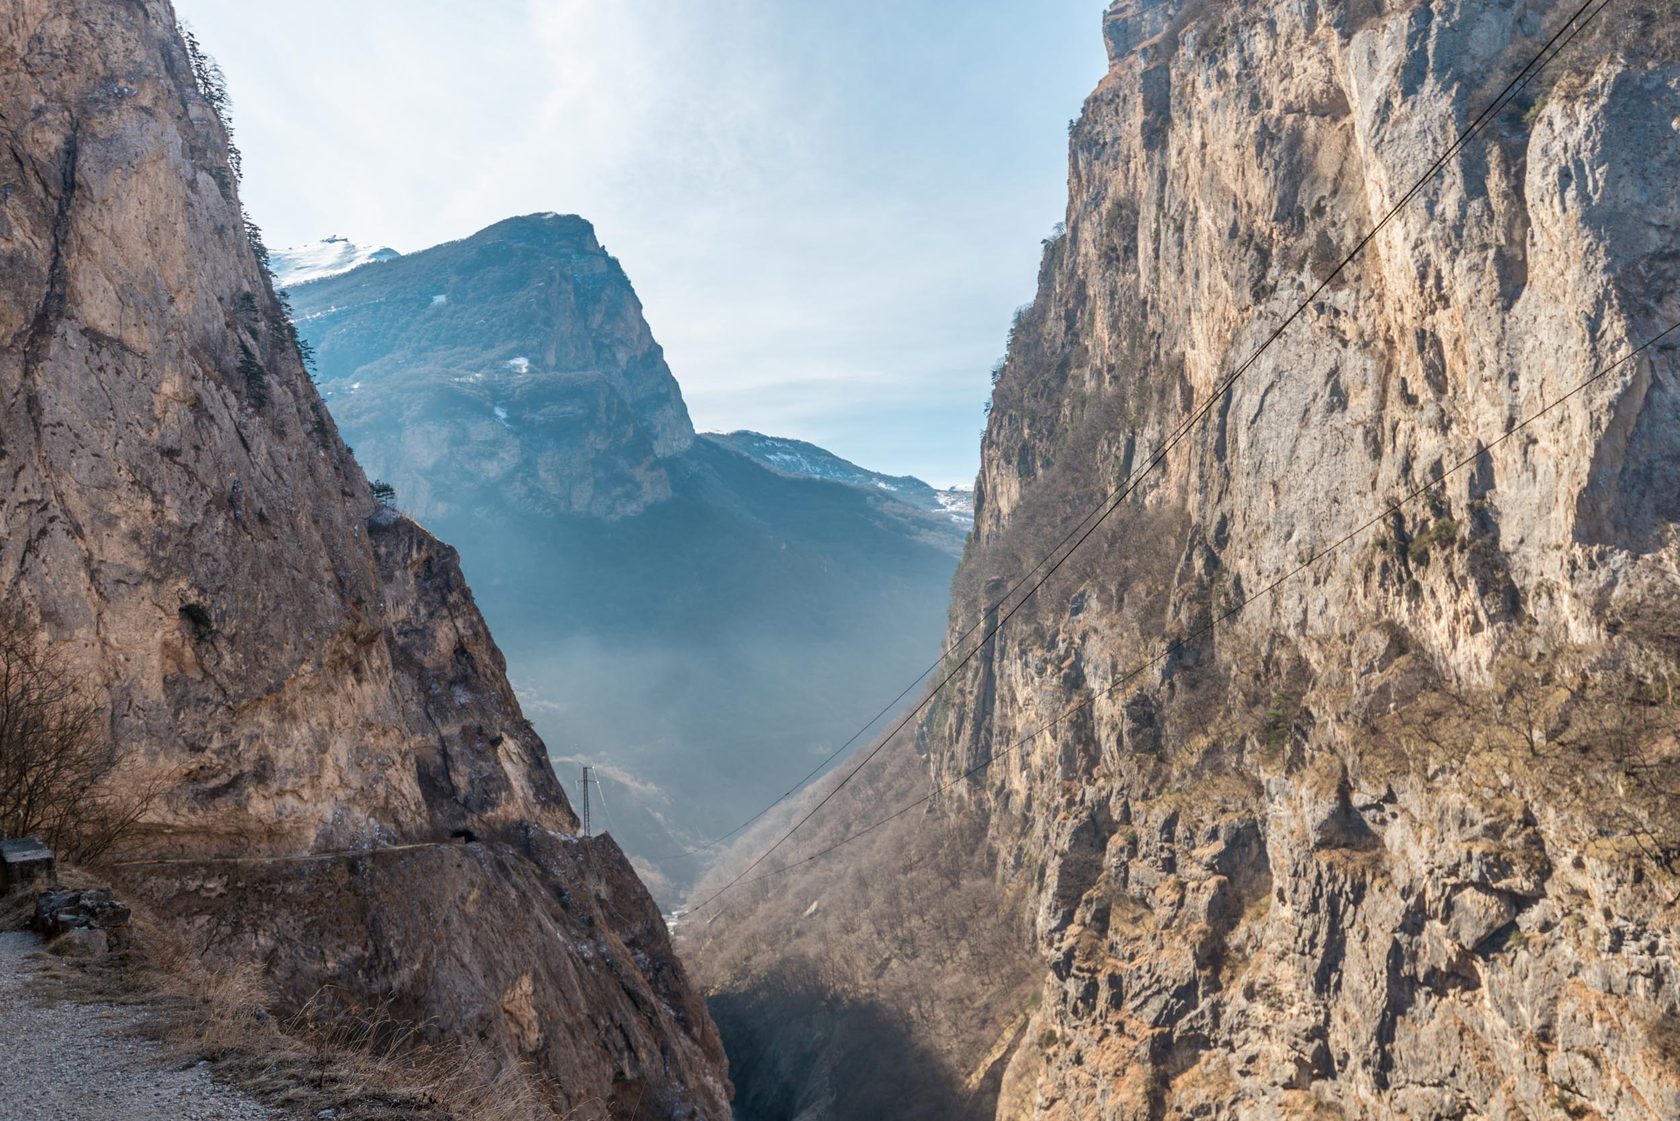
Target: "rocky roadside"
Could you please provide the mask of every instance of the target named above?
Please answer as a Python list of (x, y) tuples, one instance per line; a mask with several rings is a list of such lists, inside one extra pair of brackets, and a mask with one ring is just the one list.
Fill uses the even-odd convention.
[(29, 982), (43, 967), (32, 955), (42, 948), (39, 936), (28, 932), (0, 932), (0, 1038), (8, 1042), (0, 1051), (0, 1121), (263, 1121), (283, 1115), (211, 1080), (206, 1062), (182, 1069), (172, 1066), (159, 1045), (141, 1038), (139, 1031), (150, 1014), (140, 1007), (41, 1000), (29, 991)]

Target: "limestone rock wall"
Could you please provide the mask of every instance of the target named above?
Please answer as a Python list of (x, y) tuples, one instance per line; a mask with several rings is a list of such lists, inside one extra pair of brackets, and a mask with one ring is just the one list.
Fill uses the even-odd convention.
[[(0, 400), (0, 586), (6, 600), (74, 663), (105, 708), (127, 779), (167, 785), (147, 819), (149, 848), (185, 858), (274, 857), (437, 841), (460, 828), (501, 840), (574, 832), (577, 822), (505, 676), (504, 665), (448, 547), (376, 502), (301, 364), (241, 213), (225, 132), (195, 80), (170, 6), (161, 0), (5, 0), (0, 18)], [(530, 1058), (508, 1025), (540, 1020), (551, 1075), (571, 1077), (568, 1094), (616, 1102), (615, 1085), (639, 1085), (686, 1116), (725, 1117), (727, 1093), (715, 1033), (690, 996), (645, 891), (617, 856), (582, 863), (545, 857), (526, 844), (471, 867), (417, 857), (388, 865), (356, 906), (382, 967), (339, 974), (369, 997), (398, 999), (441, 1032), (464, 1032), (496, 1020), (500, 1062)], [(521, 1002), (471, 1014), (435, 971), (452, 954), (461, 959), (524, 956), (572, 978), (533, 986)], [(282, 984), (329, 950), (328, 931), (293, 918), (293, 936), (283, 937), (285, 903), (243, 942)], [(503, 909), (537, 914), (511, 937), (505, 923), (465, 921), (420, 931), (409, 902), (424, 892), (494, 894)], [(564, 932), (580, 924), (629, 948), (604, 967)], [(379, 950), (379, 930), (409, 931)]]
[[(38, 616), (51, 639), (73, 652), (109, 700), (112, 732), (124, 752), (179, 778), (156, 823), (206, 842), (217, 832), (240, 837), (241, 845), (326, 846), (427, 833), (459, 816), (457, 791), (425, 788), (413, 760), (439, 740), (427, 709), (432, 685), (396, 668), (414, 646), (456, 645), (467, 676), (491, 675), (498, 733), (524, 742), (504, 749), (532, 778), (475, 809), (570, 824), (559, 786), (530, 760), (542, 754), (500, 677), (499, 658), (463, 587), (440, 601), (408, 571), (416, 563), (454, 572), (454, 555), (415, 527), (390, 529), (351, 458), (284, 335), (280, 311), (248, 243), (219, 123), (195, 86), (167, 7), (18, 4), (6, 8), (4, 90), (12, 171), (4, 188), (4, 298), (0, 300), (4, 410), (3, 572), (8, 598)], [(450, 749), (485, 756), (484, 743), (455, 742)], [(400, 560), (374, 540), (401, 538)]]
[[(1472, 703), (1560, 656), (1667, 658), (1672, 639), (1634, 640), (1640, 621), (1673, 615), (1680, 441), (1680, 366), (1670, 345), (1603, 378), (1517, 438), (1489, 448), (1493, 438), (1675, 320), (1680, 224), (1680, 47), (1668, 5), (1631, 3), (1604, 15), (1485, 136), (1469, 144), (1236, 384), (1230, 395), (974, 663), (930, 728), (936, 779), (996, 760), (950, 796), (988, 818), (1003, 880), (1030, 883), (1046, 987), (1000, 1091), (1000, 1117), (1656, 1117), (1680, 1113), (1672, 839), (1643, 849), (1619, 817), (1661, 812), (1661, 802), (1593, 753), (1614, 734), (1583, 735), (1567, 760), (1546, 737), (1562, 725), (1515, 711), (1556, 684), (1506, 692), (1503, 708)], [(1315, 287), (1568, 14), (1557, 6), (1489, 0), (1233, 4), (1118, 0), (1104, 19), (1112, 66), (1071, 130), (1067, 231), (1047, 244), (1037, 299), (1016, 324), (984, 442), (975, 547), (959, 581), (953, 635), (1167, 438)], [(1474, 468), (1231, 621), (1202, 627), (1433, 474), (1467, 454)], [(1637, 766), (1672, 769), (1672, 732), (1659, 748)]]

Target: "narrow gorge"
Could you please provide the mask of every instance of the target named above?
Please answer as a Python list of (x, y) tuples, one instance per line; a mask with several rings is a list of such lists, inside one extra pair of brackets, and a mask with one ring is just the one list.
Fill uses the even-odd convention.
[[(973, 185), (864, 110), (936, 122), (973, 148), (1007, 132), (959, 112), (1008, 72), (957, 32), (1003, 20), (1012, 58), (1050, 8), (712, 6), (506, 4), (438, 55), (479, 68), (433, 75), (441, 99), (389, 120), (438, 141), (429, 172), (471, 181), (443, 225), (271, 254), (248, 209), (225, 77), (167, 0), (0, 0), (0, 744), (0, 928), (7, 1025), (53, 1024), (6, 1065), (34, 1084), (0, 1090), (0, 1121), (88, 1092), (27, 1066), (96, 1073), (113, 1091), (96, 1118), (148, 1097), (143, 1064), (172, 1065), (168, 1093), (234, 1115), (348, 1121), (1673, 1121), (1680, 1109), (1680, 17), (1673, 0), (1114, 0), (1090, 16), (1091, 59), (1107, 65), (1067, 132), (1066, 204), (993, 371), (973, 492), (899, 460), (825, 450), (813, 432), (899, 428), (932, 447), (952, 410), (949, 333), (990, 294)], [(627, 195), (663, 169), (683, 207), (636, 212), (707, 278), (763, 261), (747, 300), (690, 303), (661, 275), (671, 319), (651, 313), (588, 219), (543, 208), (619, 201), (532, 174), (531, 137), (567, 137)], [(698, 431), (689, 409), (757, 394), (807, 436)], [(957, 267), (920, 271), (904, 246), (845, 256), (923, 223)], [(648, 318), (707, 346), (687, 399)], [(904, 299), (915, 334), (846, 318), (859, 291)], [(424, 37), (387, 25), (366, 67), (389, 82)], [(798, 216), (716, 202), (773, 181), (800, 194)], [(904, 86), (901, 55), (931, 69), (957, 56), (973, 85)], [(572, 801), (555, 767), (589, 767), (619, 815)], [(904, 166), (859, 190), (832, 167), (884, 149)], [(80, 813), (109, 834), (58, 854), (62, 890), (35, 892)], [(509, 162), (471, 167), (448, 98)], [(789, 370), (721, 370), (753, 330)], [(390, 187), (396, 173), (321, 159), (313, 173)], [(509, 27), (540, 44), (547, 86), (519, 68)], [(58, 767), (57, 816), (17, 811)], [(347, 78), (333, 111), (378, 122)], [(285, 57), (286, 89), (324, 64)], [(450, 6), (398, 6), (418, 27)], [(951, 99), (910, 115), (911, 88)], [(539, 181), (553, 201), (497, 191)], [(669, 75), (709, 48), (719, 65)], [(111, 1017), (67, 997), (129, 1004)]]
[(462, 564), (502, 648), (524, 705), (570, 781), (586, 763), (604, 778), (613, 832), (663, 903), (674, 905), (706, 865), (686, 850), (734, 825), (771, 794), (766, 775), (797, 774), (845, 742), (861, 715), (937, 655), (949, 587), (967, 529), (925, 482), (870, 473), (813, 445), (761, 436), (699, 432), (626, 272), (582, 216), (540, 212), (501, 220), (462, 239), (303, 281), (288, 291), (301, 338), (313, 349), (320, 394), (366, 470), (395, 489), (394, 503), (448, 540), (462, 542)]

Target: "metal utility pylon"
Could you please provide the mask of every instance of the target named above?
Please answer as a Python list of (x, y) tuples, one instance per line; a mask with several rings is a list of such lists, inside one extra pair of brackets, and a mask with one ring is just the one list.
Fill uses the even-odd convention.
[(582, 794), (581, 811), (582, 832), (585, 837), (592, 836), (590, 821), (589, 790), (591, 779), (591, 767), (583, 764), (581, 790)]

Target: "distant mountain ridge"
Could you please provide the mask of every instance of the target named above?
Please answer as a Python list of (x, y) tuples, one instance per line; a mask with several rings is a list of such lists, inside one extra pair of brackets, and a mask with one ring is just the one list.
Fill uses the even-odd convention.
[[(300, 332), (316, 350), (320, 393), (369, 474), (395, 486), (401, 508), (454, 540), (526, 705), (560, 762), (594, 764), (610, 787), (615, 835), (633, 857), (671, 852), (728, 829), (855, 731), (857, 713), (874, 711), (938, 654), (949, 584), (969, 528), (927, 483), (868, 471), (811, 444), (750, 434), (696, 437), (681, 394), (626, 274), (581, 217), (546, 213), (505, 219), (469, 237), (298, 284), (290, 290)], [(695, 861), (661, 872), (644, 861), (637, 866), (669, 900), (704, 867)]]
[(818, 446), (802, 440), (771, 436), (749, 430), (738, 430), (725, 433), (703, 432), (700, 437), (749, 456), (779, 472), (793, 476), (834, 481), (856, 486), (877, 488), (921, 509), (944, 513), (963, 525), (971, 525), (973, 516), (973, 494), (970, 488), (937, 488), (914, 476), (892, 476), (864, 468)]

